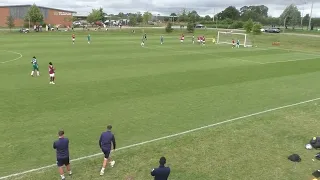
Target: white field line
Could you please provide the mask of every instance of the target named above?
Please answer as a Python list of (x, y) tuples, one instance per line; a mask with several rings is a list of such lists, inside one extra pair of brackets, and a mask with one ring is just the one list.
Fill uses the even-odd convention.
[(298, 61), (302, 61), (314, 59), (320, 58), (320, 56), (318, 57), (312, 57), (300, 59), (286, 60), (280, 61), (266, 62), (261, 64), (269, 64), (280, 63), (293, 62)]
[[(214, 53), (216, 52), (208, 53), (207, 53), (199, 51), (200, 52), (193, 51), (177, 50), (170, 49), (165, 47), (164, 49), (163, 46), (155, 46), (149, 47), (145, 46), (144, 48), (147, 48), (157, 50), (165, 49), (176, 52), (182, 52), (190, 54), (199, 54), (212, 55), (214, 57), (228, 59), (232, 59), (240, 61), (248, 62), (258, 64), (262, 64), (264, 63), (253, 61), (237, 58), (234, 58), (222, 56), (215, 54)], [(160, 48), (151, 48), (153, 47), (162, 47)], [(261, 49), (264, 50), (266, 49)]]
[[(214, 57), (218, 57), (226, 59), (232, 59), (247, 62), (264, 65), (265, 64), (269, 64), (282, 63), (289, 62), (300, 61), (313, 59), (320, 58), (320, 54), (310, 54), (314, 56), (315, 57), (311, 57), (300, 59), (287, 60), (279, 61), (261, 62), (254, 61), (238, 58), (234, 58), (222, 56), (211, 53), (205, 53), (200, 51), (198, 52), (189, 51), (179, 50), (175, 50), (167, 48), (163, 48), (163, 46), (151, 46), (154, 47), (162, 47), (158, 49), (155, 48), (145, 47), (146, 48), (158, 50), (162, 48), (177, 52), (184, 52), (190, 54), (194, 53), (196, 54), (200, 54), (213, 55)], [(305, 53), (306, 55), (310, 55), (305, 52), (301, 51), (292, 50), (290, 51)], [(268, 49), (260, 48), (262, 49), (258, 48), (261, 50), (266, 50), (275, 49), (277, 48), (272, 48)], [(277, 49), (284, 50), (288, 50), (286, 49), (279, 48)]]
[[(250, 114), (226, 120), (216, 123), (208, 125), (193, 129), (174, 134), (146, 141), (139, 143), (134, 144), (116, 149), (116, 151), (118, 151), (135, 147), (147, 144), (158, 141), (175, 137), (187, 134), (201, 130), (217, 126), (236, 121), (255, 116), (275, 111), (283, 109), (300, 105), (320, 100), (320, 96), (319, 98), (316, 98), (296, 103), (278, 107)], [(23, 175), (26, 174), (43, 170), (56, 166), (56, 164), (53, 164), (49, 165), (33, 169), (13, 174), (8, 175), (6, 176), (0, 177), (0, 179), (5, 179)], [(73, 159), (70, 161), (73, 162), (78, 161), (90, 158), (102, 155), (102, 153), (96, 153), (98, 154), (87, 155), (89, 156), (84, 156), (79, 158)]]
[(11, 51), (1, 50), (3, 51), (15, 54), (19, 55), (19, 57), (11, 60), (5, 61), (0, 62), (0, 63), (4, 64), (5, 63), (12, 62), (20, 59), (24, 56), (22, 54), (17, 52)]
[(278, 50), (276, 49), (290, 52), (297, 52), (308, 55), (313, 55), (320, 56), (320, 53), (319, 53), (312, 51), (308, 51), (293, 49), (284, 48), (280, 47), (270, 47), (266, 49)]

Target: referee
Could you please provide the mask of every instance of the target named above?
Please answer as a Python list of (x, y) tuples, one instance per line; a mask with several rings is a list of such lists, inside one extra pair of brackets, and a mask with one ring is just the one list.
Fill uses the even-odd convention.
[(110, 162), (111, 167), (113, 167), (115, 163), (115, 161), (112, 161), (110, 157), (110, 153), (112, 149), (112, 144), (113, 146), (113, 150), (115, 150), (116, 146), (115, 138), (113, 133), (111, 132), (112, 126), (110, 125), (107, 126), (107, 131), (102, 133), (99, 140), (99, 144), (100, 148), (102, 151), (104, 155), (104, 158), (102, 168), (100, 172), (101, 177), (103, 174), (104, 176), (104, 171), (106, 167), (108, 162)]
[(65, 180), (63, 166), (66, 166), (67, 170), (69, 173), (69, 175), (72, 175), (69, 159), (69, 142), (68, 138), (65, 138), (64, 135), (64, 131), (62, 130), (61, 129), (58, 133), (59, 139), (53, 143), (53, 147), (56, 151), (57, 164), (61, 178), (63, 180)]

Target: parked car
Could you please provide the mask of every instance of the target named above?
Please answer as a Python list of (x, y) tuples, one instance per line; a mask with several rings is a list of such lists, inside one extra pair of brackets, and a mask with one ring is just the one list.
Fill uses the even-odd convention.
[(280, 33), (281, 32), (279, 28), (268, 28), (270, 29), (266, 29), (265, 32), (270, 33)]
[(195, 28), (205, 28), (205, 26), (201, 24), (196, 24)]
[(73, 22), (73, 25), (76, 26), (80, 26), (81, 24), (81, 22), (77, 21)]
[(29, 33), (29, 29), (25, 28), (23, 28), (18, 31), (21, 33)]

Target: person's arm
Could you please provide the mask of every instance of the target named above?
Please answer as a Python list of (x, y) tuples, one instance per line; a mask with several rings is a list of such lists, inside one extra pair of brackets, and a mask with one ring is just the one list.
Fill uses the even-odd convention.
[(99, 147), (101, 148), (102, 137), (102, 133), (99, 140)]
[(116, 143), (114, 135), (113, 136), (112, 140), (113, 146), (114, 151), (116, 148)]
[(56, 149), (56, 143), (54, 141), (53, 145), (53, 149)]
[(151, 172), (151, 176), (155, 176), (156, 172), (154, 168)]

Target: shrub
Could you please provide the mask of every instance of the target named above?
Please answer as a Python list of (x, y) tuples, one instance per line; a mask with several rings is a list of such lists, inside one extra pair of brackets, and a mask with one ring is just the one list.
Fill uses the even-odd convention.
[(232, 29), (236, 29), (243, 28), (244, 24), (242, 21), (237, 21), (233, 22), (234, 23), (230, 26)]
[(253, 23), (252, 19), (250, 19), (243, 25), (245, 26), (243, 26), (247, 33), (251, 33), (253, 28), (254, 23)]
[(167, 25), (165, 29), (165, 30), (167, 33), (171, 33), (173, 31), (172, 24), (170, 21), (168, 24), (167, 22)]
[(193, 22), (188, 22), (187, 26), (187, 30), (189, 33), (193, 33), (194, 32), (195, 26)]
[(261, 24), (255, 23), (257, 24), (254, 24), (252, 29), (253, 33), (257, 35), (260, 34), (261, 34), (261, 28), (262, 28)]

